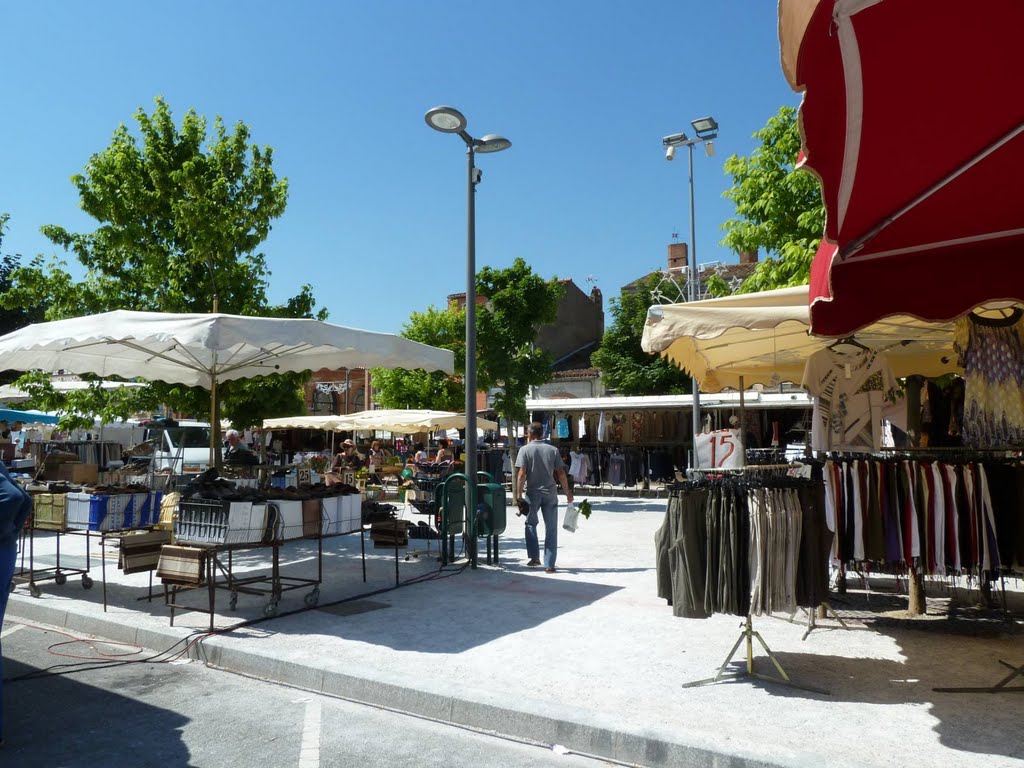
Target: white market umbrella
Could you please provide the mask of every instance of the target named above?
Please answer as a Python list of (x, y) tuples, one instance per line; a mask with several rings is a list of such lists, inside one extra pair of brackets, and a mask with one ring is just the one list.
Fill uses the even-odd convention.
[(152, 381), (203, 387), (211, 391), (211, 462), (215, 455), (218, 433), (213, 416), (218, 382), (278, 373), (330, 368), (377, 367), (453, 371), (454, 353), (393, 335), (350, 328), (310, 319), (253, 317), (222, 314), (178, 314), (119, 310), (96, 315), (34, 324), (0, 337), (0, 355), (5, 369), (54, 371), (59, 370), (103, 376), (139, 377)]
[(331, 415), (309, 416), (309, 415), (302, 416), (281, 417), (264, 420), (262, 424), (264, 430), (277, 429), (316, 429), (328, 431), (346, 431), (352, 429), (344, 423), (345, 416)]
[[(694, 302), (650, 307), (640, 346), (646, 351), (659, 353), (697, 378), (702, 390), (713, 392), (728, 388), (738, 388), (757, 383), (774, 385), (781, 381), (801, 382), (807, 358), (835, 340), (809, 335), (808, 285)], [(898, 316), (879, 321), (859, 331), (855, 339), (866, 346), (884, 350), (895, 375), (900, 377), (915, 374), (931, 377), (958, 371), (956, 354), (953, 348), (954, 323), (931, 323), (907, 316)]]
[[(381, 409), (364, 411), (344, 416), (335, 417), (345, 426), (337, 428), (347, 430), (378, 430), (401, 433), (412, 433), (429, 431), (465, 428), (466, 419), (464, 414), (445, 411), (409, 409)], [(476, 422), (479, 429), (498, 429), (498, 423), (478, 416)]]

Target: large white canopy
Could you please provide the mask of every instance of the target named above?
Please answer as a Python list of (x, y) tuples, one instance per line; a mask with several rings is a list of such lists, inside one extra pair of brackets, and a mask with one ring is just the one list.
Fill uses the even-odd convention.
[(347, 367), (419, 368), (453, 372), (454, 353), (393, 335), (354, 329), (310, 319), (254, 317), (219, 314), (176, 314), (119, 310), (101, 314), (31, 325), (0, 337), (0, 355), (5, 369), (57, 371), (136, 378), (210, 388), (213, 383), (276, 373)]
[[(465, 428), (465, 414), (444, 411), (407, 409), (381, 409), (363, 411), (347, 415), (331, 416), (310, 416), (290, 417), (264, 420), (263, 425), (265, 429), (276, 428), (307, 428), (340, 431), (364, 431), (377, 430), (401, 433), (412, 433), (437, 430)], [(478, 417), (476, 426), (480, 429), (497, 429), (498, 423)]]
[[(835, 340), (809, 335), (808, 285), (758, 293), (736, 295), (703, 301), (650, 307), (641, 342), (644, 351), (659, 353), (697, 378), (703, 390), (712, 392), (727, 388), (739, 388), (741, 376), (745, 387), (754, 384), (774, 384), (780, 381), (801, 382), (807, 358)], [(868, 347), (883, 349), (896, 376), (917, 374), (930, 377), (959, 371), (953, 345), (953, 323), (928, 323), (910, 316), (889, 317), (857, 332), (856, 340)]]
[(351, 426), (346, 426), (344, 420), (346, 416), (332, 415), (322, 415), (318, 416), (299, 416), (272, 418), (263, 420), (263, 428), (267, 430), (274, 429), (316, 429), (328, 431), (346, 431), (351, 430)]

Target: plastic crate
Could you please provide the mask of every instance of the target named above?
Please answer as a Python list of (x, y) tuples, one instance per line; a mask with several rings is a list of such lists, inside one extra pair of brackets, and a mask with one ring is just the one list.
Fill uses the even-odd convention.
[(151, 491), (147, 494), (140, 494), (146, 498), (139, 500), (137, 493), (135, 500), (135, 523), (136, 527), (143, 528), (155, 526), (160, 522), (160, 516), (163, 497), (163, 491)]
[(126, 496), (95, 495), (84, 493), (68, 493), (67, 498), (67, 528), (73, 530), (90, 530), (101, 531), (118, 530), (123, 527)]
[(270, 502), (278, 508), (280, 525), (279, 534), (282, 540), (287, 540), (304, 537), (303, 512), (303, 502), (299, 500), (285, 500), (277, 499)]
[(48, 530), (65, 530), (67, 526), (66, 518), (67, 502), (67, 494), (56, 494), (45, 493), (41, 494), (33, 494), (33, 509), (32, 526), (37, 529)]
[(125, 517), (123, 525), (126, 528), (141, 527), (145, 525), (142, 521), (143, 517), (148, 518), (149, 512), (148, 508), (150, 503), (150, 492), (137, 493), (127, 494), (127, 504), (125, 510)]
[(267, 505), (241, 501), (230, 501), (192, 499), (178, 502), (178, 509), (174, 521), (174, 535), (177, 542), (196, 544), (245, 544), (262, 542), (267, 534)]

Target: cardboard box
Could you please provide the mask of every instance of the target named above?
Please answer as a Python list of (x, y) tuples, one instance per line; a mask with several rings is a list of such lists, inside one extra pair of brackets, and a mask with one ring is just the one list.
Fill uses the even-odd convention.
[(96, 483), (98, 479), (98, 465), (72, 462), (66, 462), (57, 466), (57, 480), (61, 480), (73, 483)]

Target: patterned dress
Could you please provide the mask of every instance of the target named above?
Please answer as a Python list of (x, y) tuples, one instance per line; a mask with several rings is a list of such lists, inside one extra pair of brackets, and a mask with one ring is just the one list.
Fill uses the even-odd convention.
[(1008, 318), (988, 318), (970, 314), (957, 320), (955, 342), (960, 364), (965, 368), (965, 397), (962, 436), (964, 445), (980, 448), (994, 448), (1024, 445), (1024, 325), (1021, 321), (1024, 311), (1015, 308)]

